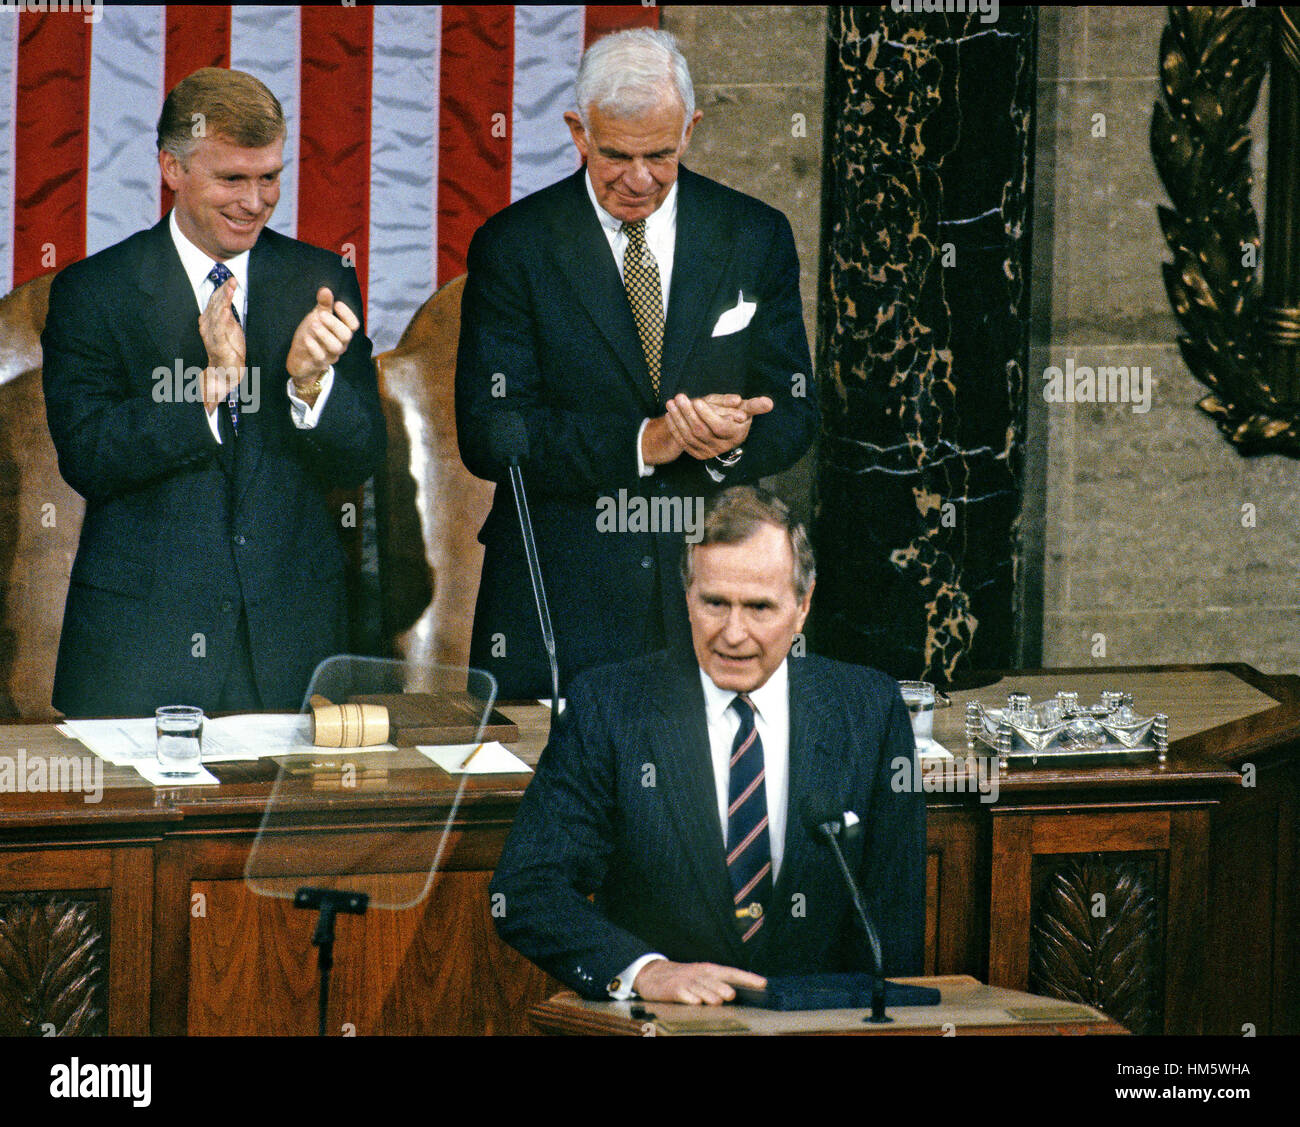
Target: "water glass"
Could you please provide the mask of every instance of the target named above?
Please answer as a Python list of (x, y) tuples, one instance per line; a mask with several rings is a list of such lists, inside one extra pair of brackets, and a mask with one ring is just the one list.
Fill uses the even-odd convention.
[(156, 755), (163, 776), (193, 776), (200, 771), (204, 714), (201, 708), (190, 706), (165, 706), (156, 709)]
[(919, 745), (933, 740), (933, 716), (935, 704), (935, 688), (932, 683), (920, 681), (900, 681), (899, 685), (904, 702), (908, 708), (915, 738)]

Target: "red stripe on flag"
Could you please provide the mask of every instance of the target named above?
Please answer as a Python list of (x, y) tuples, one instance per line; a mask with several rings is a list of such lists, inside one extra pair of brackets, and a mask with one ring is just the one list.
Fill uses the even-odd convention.
[(172, 5), (166, 6), (164, 82), (165, 90), (169, 91), (181, 80), (197, 69), (205, 67), (230, 67), (231, 11), (229, 6), (207, 5)]
[[(164, 95), (189, 74), (203, 67), (218, 67), (229, 68), (231, 44), (231, 12), (229, 6), (207, 5), (173, 5), (166, 6), (164, 61)], [(163, 183), (161, 189), (161, 214), (166, 214), (173, 204), (172, 191)]]
[(14, 166), (13, 286), (85, 257), (86, 250), (86, 209), (91, 25), (65, 14), (19, 13)]
[(587, 5), (585, 9), (586, 15), (584, 48), (590, 46), (593, 41), (610, 32), (636, 27), (659, 28), (659, 9), (657, 5)]
[(305, 241), (349, 257), (356, 268), (364, 301), (368, 274), (371, 78), (373, 50), (373, 10), (368, 7), (303, 6), (301, 13), (300, 133), (297, 237)]
[(466, 252), (472, 235), (485, 220), (509, 204), (514, 52), (514, 14), (512, 6), (443, 6), (440, 77), (437, 282), (439, 286), (466, 271)]
[(18, 17), (17, 119), (14, 123), (13, 287), (86, 257), (86, 168), (90, 113), (90, 24), (61, 14), (22, 12)]

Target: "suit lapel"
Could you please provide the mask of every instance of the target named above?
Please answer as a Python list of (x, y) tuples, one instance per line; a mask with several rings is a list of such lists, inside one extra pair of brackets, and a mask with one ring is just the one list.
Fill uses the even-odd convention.
[[(209, 358), (198, 327), (199, 315), (192, 285), (186, 275), (170, 233), (168, 215), (148, 231), (136, 272), (135, 283), (144, 297), (139, 306), (141, 319), (157, 356), (180, 359), (183, 369), (204, 369)], [(233, 470), (232, 452), (223, 448), (218, 451), (218, 460), (227, 474)]]
[(726, 864), (706, 720), (704, 699), (698, 669), (693, 659), (684, 656), (672, 663), (653, 700), (665, 717), (664, 736), (657, 749), (658, 775), (683, 849), (697, 878), (701, 915), (706, 917), (717, 938), (733, 953), (734, 965), (743, 965), (745, 954), (731, 915), (732, 895)]
[(662, 390), (666, 400), (681, 388), (683, 373), (696, 342), (710, 331), (707, 321), (734, 242), (729, 223), (713, 209), (708, 208), (700, 190), (699, 177), (682, 167), (679, 171), (674, 259), (663, 345)]
[(199, 315), (192, 286), (185, 274), (165, 217), (148, 232), (136, 271), (135, 284), (146, 298), (141, 304), (141, 318), (158, 356), (180, 359), (185, 367), (206, 368), (207, 356), (198, 327)]
[(568, 286), (623, 364), (625, 376), (646, 407), (660, 412), (651, 395), (648, 369), (627, 296), (606, 237), (589, 199), (584, 182), (586, 169), (584, 165), (568, 181), (569, 190), (560, 196), (561, 206), (551, 217), (552, 235), (550, 242), (552, 255)]

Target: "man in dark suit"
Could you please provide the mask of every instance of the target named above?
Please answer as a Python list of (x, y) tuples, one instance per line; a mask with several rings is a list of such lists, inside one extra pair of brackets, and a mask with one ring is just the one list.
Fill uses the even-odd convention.
[[(817, 409), (798, 287), (798, 261), (788, 220), (760, 201), (688, 171), (678, 164), (699, 119), (686, 63), (668, 34), (641, 29), (599, 39), (584, 55), (576, 84), (578, 111), (564, 115), (585, 165), (571, 176), (512, 205), (482, 225), (469, 247), (456, 380), (457, 423), (461, 456), (472, 474), (503, 483), (508, 472), (500, 449), (493, 449), (493, 420), (511, 411), (523, 418), (530, 445), (524, 473), (556, 635), (562, 684), (581, 669), (686, 640), (685, 612), (675, 570), (684, 538), (695, 536), (704, 500), (724, 485), (752, 481), (790, 466), (808, 448), (817, 427)], [(549, 695), (551, 684), (511, 489), (502, 485), (479, 536), (486, 549), (473, 632), (470, 663), (495, 674), (503, 697)]]
[(159, 165), (176, 204), (158, 225), (63, 270), (53, 282), (43, 340), (46, 414), (63, 476), (88, 502), (64, 617), (52, 702), (67, 715), (141, 714), (164, 704), (196, 704), (208, 709), (296, 708), (317, 662), (347, 648), (344, 558), (337, 532), (342, 516), (325, 502), (327, 489), (360, 485), (379, 464), (386, 440), (355, 271), (335, 255), (264, 229), (278, 198), (285, 125), (279, 102), (261, 82), (243, 73), (206, 67), (179, 83), (166, 99), (158, 125)]
[(896, 682), (877, 671), (816, 657), (786, 658), (808, 612), (814, 576), (806, 535), (778, 499), (743, 485), (720, 494), (706, 518), (702, 543), (688, 548), (683, 571), (694, 655), (666, 651), (584, 673), (573, 680), (567, 704), (522, 801), (491, 887), (498, 932), (546, 971), (586, 996), (717, 1004), (734, 997), (734, 986), (762, 987), (765, 976), (871, 967), (833, 856), (805, 825), (805, 814), (851, 812), (864, 828), (844, 846), (880, 935), (886, 974), (920, 973), (923, 952), (925, 813), (922, 794), (890, 782), (910, 778), (915, 740)]

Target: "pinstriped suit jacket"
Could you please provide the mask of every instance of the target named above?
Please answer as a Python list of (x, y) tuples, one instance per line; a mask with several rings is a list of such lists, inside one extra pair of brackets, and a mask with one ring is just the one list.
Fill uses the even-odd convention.
[(816, 795), (859, 816), (865, 831), (845, 847), (881, 936), (887, 974), (920, 973), (923, 956), (925, 820), (923, 795), (892, 790), (895, 758), (915, 755), (909, 718), (894, 680), (877, 671), (812, 656), (790, 659), (790, 782), (785, 854), (764, 927), (749, 944), (742, 944), (734, 922), (698, 669), (693, 655), (663, 652), (582, 673), (571, 685), (567, 706), (520, 806), (490, 890), (505, 895), (504, 913), (495, 920), (501, 937), (551, 974), (588, 998), (606, 997), (609, 980), (641, 955), (655, 950), (678, 962), (711, 961), (771, 975), (868, 968), (865, 943), (852, 921), (850, 901), (828, 847), (807, 833), (799, 813), (804, 796)]

